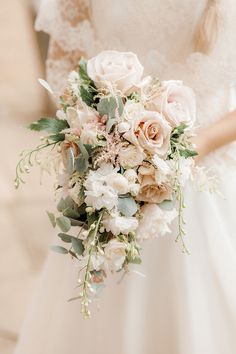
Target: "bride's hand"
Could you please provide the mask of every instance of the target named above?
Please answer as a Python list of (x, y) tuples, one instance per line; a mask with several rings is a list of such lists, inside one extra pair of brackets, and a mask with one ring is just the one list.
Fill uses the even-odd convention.
[(196, 146), (196, 150), (198, 154), (195, 159), (197, 163), (203, 159), (207, 154), (225, 145), (230, 143), (236, 139), (236, 110), (234, 110), (218, 121), (212, 124), (206, 128), (198, 132), (196, 136), (192, 140)]
[(199, 163), (210, 151), (208, 144), (207, 133), (206, 135), (204, 131), (202, 131), (192, 138), (192, 141), (194, 145), (195, 149), (198, 154), (194, 159), (196, 163)]

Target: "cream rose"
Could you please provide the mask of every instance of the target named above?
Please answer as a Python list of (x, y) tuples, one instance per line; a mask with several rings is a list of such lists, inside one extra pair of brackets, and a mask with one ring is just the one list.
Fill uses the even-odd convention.
[(188, 87), (183, 85), (183, 81), (173, 81), (171, 80), (163, 82), (163, 91), (156, 95), (156, 97), (152, 97), (151, 101), (147, 103), (147, 108), (151, 110), (157, 111), (163, 113), (168, 121), (171, 125), (173, 127), (177, 126), (182, 123), (185, 123), (191, 126), (194, 122), (196, 118), (196, 103), (195, 96), (192, 90)]
[(126, 235), (133, 231), (137, 228), (138, 224), (137, 218), (133, 217), (127, 217), (121, 216), (118, 214), (112, 214), (114, 215), (105, 216), (102, 222), (104, 227), (105, 227), (106, 231), (111, 232), (112, 232), (112, 234), (116, 236), (120, 234), (124, 234)]
[(140, 82), (143, 72), (143, 67), (134, 53), (130, 52), (121, 52), (110, 50), (102, 51), (102, 52), (96, 56), (88, 60), (87, 67), (88, 76), (94, 81), (97, 87), (102, 88), (109, 86), (109, 84), (115, 85), (117, 89), (125, 93), (128, 89)]
[(149, 165), (150, 166), (142, 166), (139, 168), (139, 172), (138, 177), (140, 184), (140, 190), (136, 198), (137, 200), (152, 203), (160, 203), (165, 200), (167, 200), (171, 198), (172, 190), (170, 186), (166, 183), (157, 184), (158, 172), (153, 166)]
[(142, 162), (145, 156), (142, 149), (140, 147), (133, 145), (127, 145), (129, 146), (124, 146), (120, 148), (119, 153), (119, 161), (121, 166), (126, 169), (128, 168), (132, 168), (140, 165)]
[(115, 239), (109, 241), (104, 250), (105, 256), (110, 262), (110, 269), (113, 271), (117, 271), (121, 269), (126, 257), (126, 247), (125, 243), (123, 243)]
[(157, 112), (149, 111), (145, 111), (135, 116), (130, 123), (130, 130), (123, 135), (125, 139), (151, 153), (156, 154), (160, 156), (165, 156), (169, 150), (170, 142), (170, 138), (171, 128), (167, 121), (163, 117), (162, 115)]

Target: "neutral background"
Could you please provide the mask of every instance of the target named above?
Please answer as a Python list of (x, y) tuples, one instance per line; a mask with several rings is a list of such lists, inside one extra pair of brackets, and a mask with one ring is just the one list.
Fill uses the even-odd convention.
[(43, 187), (39, 185), (39, 172), (36, 167), (28, 177), (26, 186), (22, 186), (19, 191), (14, 190), (14, 181), (15, 166), (21, 151), (34, 146), (38, 143), (38, 135), (28, 131), (25, 127), (29, 122), (38, 118), (49, 111), (49, 102), (43, 90), (37, 82), (37, 77), (44, 77), (44, 60), (47, 43), (47, 38), (41, 34), (36, 36), (33, 25), (37, 0), (33, 1), (35, 6), (25, 0), (1, 1), (0, 12), (0, 146), (0, 280), (0, 354), (12, 354), (26, 310), (32, 296), (33, 291), (48, 250), (53, 231), (48, 221), (45, 211), (52, 209), (53, 196), (50, 192), (51, 183), (49, 178), (44, 179)]

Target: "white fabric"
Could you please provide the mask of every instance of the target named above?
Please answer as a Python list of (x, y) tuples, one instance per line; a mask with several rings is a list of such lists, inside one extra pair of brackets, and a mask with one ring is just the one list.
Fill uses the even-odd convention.
[[(66, 304), (66, 299), (73, 293), (72, 289), (76, 278), (70, 260), (50, 253), (37, 294), (26, 321), (16, 354), (94, 354), (236, 354), (235, 332), (236, 328), (236, 284), (235, 280), (236, 268), (236, 248), (234, 206), (236, 194), (235, 175), (230, 169), (232, 161), (222, 167), (222, 162), (226, 160), (225, 149), (216, 154), (219, 172), (223, 172), (222, 191), (224, 198), (206, 193), (195, 192), (190, 188), (186, 190), (186, 210), (187, 232), (186, 239), (192, 256), (182, 255), (174, 241), (175, 229), (172, 236), (145, 244), (143, 252), (143, 266), (135, 268), (147, 275), (145, 279), (133, 273), (118, 287), (111, 278), (101, 300), (101, 311), (95, 311), (91, 320), (85, 322), (81, 317), (79, 311), (79, 303)], [(63, 88), (58, 82), (70, 68), (69, 54), (76, 50), (83, 51), (89, 56), (105, 48), (111, 48), (134, 51), (139, 55), (148, 72), (155, 73), (163, 79), (182, 79), (196, 90), (198, 105), (198, 124), (207, 126), (211, 121), (218, 119), (229, 110), (230, 84), (235, 81), (236, 71), (236, 46), (233, 46), (236, 7), (233, 0), (221, 1), (224, 23), (214, 51), (209, 57), (198, 53), (193, 53), (192, 38), (195, 27), (206, 4), (205, 0), (194, 1), (160, 0), (99, 0), (83, 1), (83, 9), (90, 5), (90, 17), (72, 26), (70, 21), (65, 19), (66, 7), (60, 8), (58, 4), (75, 5), (70, 10), (70, 17), (78, 15), (80, 0), (48, 0), (43, 3), (37, 23), (37, 28), (46, 30), (67, 52), (62, 59), (49, 62), (49, 78), (57, 91)], [(227, 156), (235, 155), (231, 146)], [(209, 164), (214, 162), (211, 156)]]

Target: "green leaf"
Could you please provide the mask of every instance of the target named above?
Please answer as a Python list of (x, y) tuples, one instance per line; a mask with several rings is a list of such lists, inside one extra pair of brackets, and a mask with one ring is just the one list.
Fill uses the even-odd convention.
[(157, 205), (164, 210), (169, 210), (167, 211), (173, 210), (173, 209), (175, 206), (176, 201), (174, 200), (165, 200), (161, 203)]
[(123, 197), (119, 197), (118, 200), (118, 209), (121, 213), (123, 215), (127, 217), (130, 217), (134, 215), (137, 211), (137, 206), (134, 199), (132, 197), (128, 197), (124, 198)]
[(63, 130), (70, 127), (67, 121), (56, 118), (48, 118), (42, 117), (44, 118), (41, 118), (37, 121), (32, 123), (27, 127), (30, 129), (36, 131), (42, 131), (44, 130), (50, 133), (55, 134), (59, 133)]
[(58, 236), (63, 242), (67, 243), (71, 243), (72, 241), (72, 236), (64, 233), (59, 233)]
[(137, 258), (131, 258), (129, 259), (129, 263), (136, 264), (141, 264), (142, 262), (141, 258), (139, 257), (135, 257)]
[(171, 134), (171, 137), (176, 138), (177, 138), (182, 135), (187, 127), (188, 126), (184, 123), (181, 123), (180, 125), (174, 128)]
[(65, 198), (61, 198), (57, 206), (57, 210), (60, 212), (62, 212), (66, 209), (69, 208), (69, 209), (73, 208), (75, 204), (73, 200), (70, 196), (68, 196), (64, 199)]
[(69, 219), (71, 223), (71, 226), (77, 226), (81, 227), (84, 226), (84, 222), (76, 219), (70, 218)]
[(106, 115), (110, 118), (115, 118), (115, 111), (117, 107), (117, 102), (115, 97), (111, 96), (110, 97), (106, 97), (101, 99), (98, 104), (97, 107), (97, 109), (99, 113), (101, 116)]
[(185, 150), (179, 150), (180, 156), (187, 158), (193, 157), (198, 155), (198, 153), (196, 151), (187, 149), (183, 149)]
[(56, 224), (56, 222), (54, 214), (48, 211), (47, 210), (47, 214), (51, 223), (54, 228), (55, 228)]
[(61, 216), (56, 219), (56, 222), (58, 226), (61, 230), (62, 232), (66, 232), (70, 230), (71, 226), (71, 222), (70, 219), (64, 216)]
[(84, 246), (82, 242), (83, 241), (74, 237), (72, 239), (72, 246), (76, 254), (81, 255), (83, 254), (84, 250)]
[(84, 144), (80, 141), (78, 144), (79, 148), (80, 151), (83, 157), (87, 160), (89, 159), (89, 154)]
[(92, 81), (88, 75), (87, 72), (87, 61), (83, 59), (81, 59), (79, 63), (79, 73), (80, 77), (83, 81), (87, 81), (88, 82)]
[(68, 250), (65, 248), (61, 246), (54, 245), (50, 247), (51, 249), (52, 250), (58, 253), (63, 254), (68, 254)]
[(48, 136), (48, 140), (49, 139), (56, 142), (64, 141), (65, 139), (65, 134), (61, 133), (56, 133), (58, 134), (55, 134)]
[(81, 175), (82, 175), (87, 171), (89, 164), (88, 160), (83, 157), (81, 153), (75, 160), (75, 170)]

